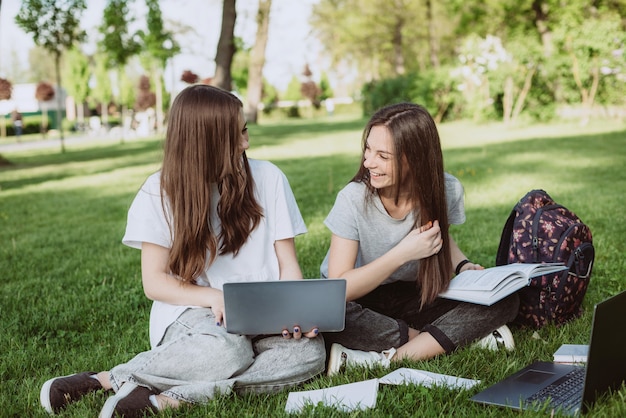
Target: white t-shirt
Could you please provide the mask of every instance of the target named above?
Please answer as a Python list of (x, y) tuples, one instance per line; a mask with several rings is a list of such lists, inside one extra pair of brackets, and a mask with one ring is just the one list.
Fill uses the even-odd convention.
[[(366, 184), (359, 182), (351, 182), (342, 189), (338, 194), (334, 205), (324, 222), (332, 233), (343, 238), (360, 242), (355, 267), (367, 265), (387, 252), (396, 245), (412, 230), (415, 219), (412, 211), (403, 219), (392, 218), (387, 212), (378, 196), (373, 196), (372, 203), (365, 206)], [(460, 181), (450, 174), (445, 173), (445, 191), (448, 215), (448, 223), (453, 224), (461, 224), (465, 222), (464, 201), (464, 190)], [(381, 284), (386, 284), (401, 280), (406, 281), (415, 281), (418, 268), (418, 261), (411, 261), (400, 267)], [(328, 252), (320, 268), (323, 277), (328, 277)]]
[[(196, 280), (198, 285), (212, 287), (221, 290), (224, 283), (229, 282), (278, 280), (280, 272), (274, 246), (275, 241), (292, 237), (308, 232), (287, 179), (280, 169), (270, 162), (249, 159), (252, 177), (255, 183), (255, 196), (263, 211), (262, 220), (235, 257), (231, 254), (218, 256), (210, 267)], [(160, 198), (160, 171), (148, 177), (136, 196), (129, 210), (125, 235), (122, 240), (124, 244), (133, 248), (141, 249), (142, 242), (147, 242), (171, 249), (171, 236)], [(181, 306), (155, 301), (152, 307), (150, 319), (150, 346), (155, 347), (161, 340), (167, 328), (188, 306)], [(215, 205), (211, 212), (213, 221), (218, 222)], [(216, 188), (214, 192), (217, 197)]]

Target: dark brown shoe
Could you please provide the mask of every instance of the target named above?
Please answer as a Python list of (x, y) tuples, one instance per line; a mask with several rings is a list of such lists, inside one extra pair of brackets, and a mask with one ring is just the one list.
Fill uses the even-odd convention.
[(53, 378), (45, 382), (40, 392), (40, 402), (44, 409), (51, 414), (58, 413), (68, 405), (78, 400), (88, 393), (102, 389), (102, 386), (98, 380), (92, 377), (97, 373), (94, 372), (85, 372), (66, 376)]
[(106, 401), (99, 415), (99, 418), (111, 418), (115, 417), (136, 418), (152, 415), (158, 412), (158, 408), (154, 406), (150, 400), (150, 396), (156, 393), (145, 387), (136, 385), (132, 383), (125, 382), (117, 393)]

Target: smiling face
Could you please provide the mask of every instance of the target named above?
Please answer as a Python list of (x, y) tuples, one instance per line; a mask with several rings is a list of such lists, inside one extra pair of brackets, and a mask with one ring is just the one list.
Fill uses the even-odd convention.
[(397, 160), (393, 139), (389, 130), (385, 125), (377, 125), (372, 127), (366, 139), (364, 155), (363, 167), (367, 169), (369, 173), (369, 178), (371, 186), (379, 190), (395, 186), (402, 180), (402, 175), (397, 168), (396, 160)]

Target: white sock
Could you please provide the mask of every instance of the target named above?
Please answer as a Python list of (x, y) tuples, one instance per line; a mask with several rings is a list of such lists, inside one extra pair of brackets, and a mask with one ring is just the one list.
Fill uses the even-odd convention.
[(158, 401), (157, 400), (156, 395), (150, 395), (149, 399), (153, 406), (159, 409)]

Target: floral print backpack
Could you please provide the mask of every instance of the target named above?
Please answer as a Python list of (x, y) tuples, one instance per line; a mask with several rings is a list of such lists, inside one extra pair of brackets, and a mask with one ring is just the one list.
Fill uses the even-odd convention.
[(532, 278), (529, 285), (519, 291), (520, 307), (518, 315), (513, 323), (534, 328), (539, 328), (549, 323), (560, 325), (581, 315), (583, 301), (590, 279), (595, 253), (590, 229), (577, 215), (556, 202), (543, 190), (532, 190), (522, 197), (513, 209), (504, 226), (496, 258), (496, 265), (501, 265), (519, 262), (526, 263), (561, 262), (568, 266), (568, 270)]

